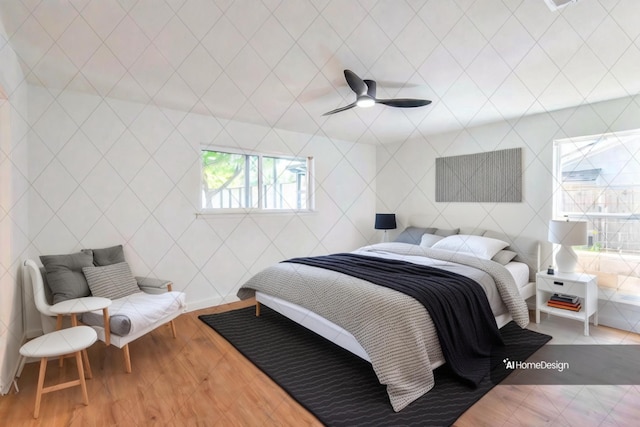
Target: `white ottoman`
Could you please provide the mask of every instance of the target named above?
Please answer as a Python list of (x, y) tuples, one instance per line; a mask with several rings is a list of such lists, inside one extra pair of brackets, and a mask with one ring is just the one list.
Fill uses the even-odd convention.
[[(82, 389), (83, 397), (83, 403), (88, 406), (88, 397), (85, 380), (81, 352), (97, 341), (97, 333), (93, 328), (86, 326), (78, 326), (53, 332), (43, 335), (28, 342), (20, 348), (20, 354), (25, 357), (40, 358), (40, 367), (34, 413), (34, 418), (38, 418), (42, 394), (80, 385)], [(74, 354), (75, 356), (79, 375), (79, 379), (55, 385), (44, 387), (44, 382), (48, 357), (59, 357), (67, 354)]]

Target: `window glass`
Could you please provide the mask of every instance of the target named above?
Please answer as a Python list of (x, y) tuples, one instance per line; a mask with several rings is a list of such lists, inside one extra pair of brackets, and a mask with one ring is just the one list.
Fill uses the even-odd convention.
[(271, 157), (263, 157), (263, 187), (264, 209), (293, 209), (298, 210), (307, 208), (307, 164), (306, 159), (290, 159)]
[(309, 170), (311, 158), (293, 158), (268, 155), (246, 154), (209, 150), (202, 150), (201, 209), (208, 210), (239, 209), (272, 210), (307, 210), (311, 208)]
[(556, 180), (558, 187), (554, 198), (555, 218), (567, 216), (571, 219), (586, 220), (588, 225), (588, 245), (576, 249), (579, 259), (579, 265), (582, 270), (599, 276), (599, 285), (611, 288), (622, 293), (640, 295), (640, 130), (622, 133), (615, 133), (556, 141)]

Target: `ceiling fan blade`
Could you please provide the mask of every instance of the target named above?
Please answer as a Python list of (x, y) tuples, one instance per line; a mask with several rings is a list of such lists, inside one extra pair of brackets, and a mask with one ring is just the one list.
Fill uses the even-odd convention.
[(433, 101), (427, 100), (402, 98), (396, 99), (376, 99), (376, 103), (384, 104), (385, 105), (395, 107), (404, 108), (419, 107), (428, 105)]
[(365, 79), (364, 82), (367, 86), (367, 95), (374, 99), (376, 98), (376, 88), (377, 86), (375, 81)]
[(345, 68), (344, 72), (345, 78), (350, 88), (354, 91), (358, 97), (367, 93), (367, 86), (365, 82), (353, 72)]
[(356, 102), (353, 103), (346, 106), (335, 109), (330, 111), (323, 114), (323, 116), (325, 116), (333, 114), (350, 109), (356, 106)]

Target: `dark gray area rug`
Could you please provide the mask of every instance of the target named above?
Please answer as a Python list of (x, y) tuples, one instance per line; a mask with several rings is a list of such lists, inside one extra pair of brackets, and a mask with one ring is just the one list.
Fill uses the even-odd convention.
[[(261, 317), (255, 317), (255, 309), (251, 307), (219, 314), (201, 315), (200, 319), (219, 333), (256, 365), (327, 426), (450, 426), (461, 414), (510, 373), (503, 363), (497, 363), (493, 371), (475, 388), (468, 386), (452, 374), (445, 365), (435, 370), (435, 388), (398, 413), (393, 411), (389, 402), (385, 386), (380, 384), (369, 363), (262, 305)], [(524, 330), (511, 321), (500, 330), (506, 346), (505, 352), (498, 357), (508, 357), (512, 360), (525, 360), (552, 337), (525, 329)]]

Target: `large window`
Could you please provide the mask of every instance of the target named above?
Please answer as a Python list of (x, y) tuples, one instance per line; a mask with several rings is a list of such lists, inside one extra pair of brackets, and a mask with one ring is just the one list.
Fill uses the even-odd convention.
[(579, 269), (597, 275), (599, 284), (621, 294), (640, 295), (640, 130), (623, 133), (614, 133), (555, 141), (556, 176), (557, 190), (554, 194), (554, 212), (557, 219), (567, 215), (570, 219), (586, 220), (588, 224), (588, 244), (581, 248), (575, 248), (579, 259)]
[(249, 154), (203, 149), (201, 153), (202, 167), (202, 180), (201, 209), (206, 210), (286, 210), (295, 211), (313, 209), (310, 173), (313, 159), (257, 154)]

